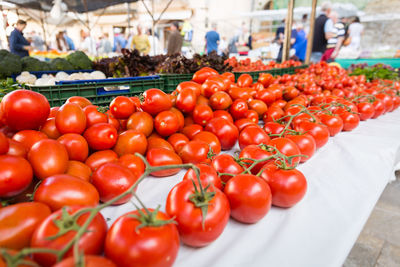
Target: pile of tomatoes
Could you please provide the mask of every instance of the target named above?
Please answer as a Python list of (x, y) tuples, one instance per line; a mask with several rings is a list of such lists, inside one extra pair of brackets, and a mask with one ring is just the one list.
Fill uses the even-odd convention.
[[(17, 90), (5, 96), (0, 105), (0, 197), (6, 206), (0, 209), (0, 265), (26, 261), (44, 266), (73, 266), (82, 259), (89, 266), (171, 266), (176, 258), (180, 243), (194, 247), (203, 247), (217, 239), (223, 231), (230, 217), (245, 224), (256, 223), (266, 215), (272, 206), (289, 208), (301, 201), (307, 190), (307, 178), (295, 167), (311, 158), (317, 149), (325, 145), (330, 137), (342, 131), (350, 131), (357, 127), (360, 121), (376, 118), (399, 107), (400, 103), (400, 86), (398, 82), (378, 80), (367, 84), (364, 76), (348, 76), (345, 70), (321, 62), (293, 75), (274, 76), (264, 73), (254, 82), (249, 74), (242, 74), (236, 82), (232, 73), (219, 74), (211, 68), (203, 68), (194, 74), (192, 81), (182, 82), (171, 95), (151, 88), (138, 97), (117, 96), (108, 107), (97, 107), (84, 97), (71, 97), (60, 107), (51, 108), (45, 97), (30, 90)], [(136, 186), (147, 174), (159, 178), (177, 174), (183, 167), (188, 168), (182, 180), (172, 188), (166, 197), (165, 210), (146, 208), (135, 194)], [(136, 198), (141, 207), (118, 218), (108, 230), (105, 218), (95, 208), (123, 204)], [(235, 154), (231, 153), (237, 144), (240, 149)], [(79, 238), (73, 239), (82, 228)], [(56, 264), (58, 255), (62, 261)]]
[(303, 64), (300, 61), (290, 60), (285, 61), (281, 63), (278, 63), (274, 61), (269, 61), (268, 64), (264, 64), (261, 60), (251, 61), (251, 59), (249, 58), (243, 59), (238, 61), (237, 57), (232, 57), (226, 60), (225, 59), (225, 64), (228, 64), (233, 67), (233, 71), (238, 72), (260, 71), (264, 70), (268, 70), (276, 68), (285, 68), (299, 66)]

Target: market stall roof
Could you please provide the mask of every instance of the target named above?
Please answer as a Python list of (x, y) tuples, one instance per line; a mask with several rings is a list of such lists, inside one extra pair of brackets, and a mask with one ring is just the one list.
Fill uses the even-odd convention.
[[(68, 11), (76, 12), (81, 13), (93, 11), (117, 4), (135, 2), (139, 0), (125, 0), (121, 1), (111, 0), (61, 0), (66, 6)], [(27, 0), (8, 0), (6, 1), (26, 8), (30, 8), (39, 10), (50, 11), (53, 6), (54, 0), (43, 0), (39, 1)]]

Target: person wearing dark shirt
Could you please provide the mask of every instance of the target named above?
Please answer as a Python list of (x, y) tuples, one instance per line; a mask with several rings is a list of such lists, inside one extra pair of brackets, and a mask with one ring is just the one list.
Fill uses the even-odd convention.
[(178, 29), (179, 29), (179, 25), (176, 21), (171, 24), (171, 32), (168, 39), (167, 54), (168, 55), (172, 55), (177, 53), (181, 53), (182, 44), (183, 42), (183, 38)]
[(207, 54), (211, 53), (213, 51), (218, 51), (218, 46), (220, 39), (220, 37), (216, 30), (216, 24), (213, 24), (212, 26), (212, 30), (207, 32), (205, 36), (206, 42), (206, 46)]
[(11, 33), (9, 40), (10, 49), (11, 53), (15, 54), (21, 57), (29, 56), (29, 52), (28, 52), (31, 48), (30, 44), (25, 38), (22, 33), (25, 28), (27, 23), (23, 20), (18, 20), (16, 24), (15, 28)]
[(330, 36), (328, 36), (330, 32), (332, 32), (333, 25), (328, 18), (332, 8), (330, 2), (324, 2), (321, 7), (321, 13), (315, 21), (314, 30), (314, 35), (312, 47), (312, 52), (310, 60), (311, 62), (315, 63), (320, 61), (326, 49), (327, 44), (327, 40), (328, 40)]
[[(282, 24), (277, 30), (275, 40), (280, 46), (279, 52), (276, 60), (277, 62), (281, 62), (282, 60), (283, 48), (285, 29), (285, 19), (284, 21), (283, 19)], [(290, 43), (292, 45), (295, 43), (297, 35), (297, 33), (296, 29), (292, 29)]]

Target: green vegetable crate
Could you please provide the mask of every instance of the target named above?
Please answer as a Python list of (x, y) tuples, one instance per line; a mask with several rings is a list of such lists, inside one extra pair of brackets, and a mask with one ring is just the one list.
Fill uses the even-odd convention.
[(165, 80), (164, 81), (164, 90), (165, 92), (169, 93), (173, 92), (180, 83), (186, 81), (190, 81), (192, 80), (193, 74), (160, 74), (161, 79)]
[(157, 88), (161, 89), (164, 88), (164, 80), (159, 78), (159, 76), (147, 76), (145, 77), (121, 78), (113, 79), (109, 79), (109, 81), (90, 81), (92, 82), (84, 81), (67, 81), (56, 85), (48, 86), (31, 86), (25, 85), (25, 88), (41, 93), (48, 99), (51, 106), (61, 106), (69, 97), (76, 96), (82, 96), (87, 98), (95, 105), (109, 105), (113, 98), (120, 96), (131, 96), (138, 95), (151, 88)]
[(236, 80), (243, 74), (249, 74), (253, 79), (253, 81), (257, 81), (260, 74), (265, 73), (269, 73), (273, 75), (274, 76), (288, 74), (294, 74), (296, 71), (296, 69), (303, 69), (308, 67), (308, 65), (302, 65), (300, 66), (284, 68), (278, 68), (267, 70), (258, 71), (244, 72), (233, 72), (235, 76), (235, 80)]

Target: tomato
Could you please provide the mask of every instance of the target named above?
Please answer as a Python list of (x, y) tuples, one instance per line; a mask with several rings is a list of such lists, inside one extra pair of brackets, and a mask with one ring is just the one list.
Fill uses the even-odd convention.
[(58, 130), (61, 134), (72, 133), (82, 134), (86, 128), (86, 116), (84, 112), (80, 106), (74, 103), (67, 103), (60, 107), (55, 118), (55, 123)]
[(113, 150), (119, 155), (117, 156), (121, 156), (125, 154), (133, 154), (137, 152), (143, 155), (146, 151), (147, 147), (147, 141), (146, 136), (142, 133), (138, 132), (134, 130), (127, 130), (119, 135), (117, 141), (117, 142)]
[(196, 104), (199, 105), (208, 105), (208, 106), (210, 105), (209, 100), (209, 99), (202, 95), (200, 95), (197, 99), (197, 100)]
[[(132, 173), (128, 168), (117, 163), (105, 163), (93, 172), (91, 180), (92, 183), (96, 188), (99, 193), (101, 202), (106, 202), (120, 195), (129, 189), (139, 178)], [(129, 201), (131, 197), (131, 193), (112, 204), (115, 205), (123, 204)]]
[(145, 165), (142, 159), (135, 155), (129, 154), (125, 154), (118, 159), (118, 163), (128, 168), (135, 176), (135, 177), (139, 177), (144, 173), (145, 169)]
[(197, 124), (194, 124), (187, 126), (182, 129), (182, 133), (190, 139), (193, 139), (194, 136), (199, 133), (203, 130), (203, 127), (201, 125)]
[(360, 120), (364, 121), (369, 119), (373, 116), (375, 112), (375, 108), (374, 108), (373, 104), (366, 102), (360, 102), (362, 103), (358, 103), (357, 107), (359, 112)]
[(7, 152), (7, 155), (19, 156), (25, 158), (26, 158), (27, 154), (27, 150), (20, 142), (10, 139), (8, 139), (9, 144), (9, 148)]
[(197, 100), (196, 92), (193, 90), (189, 88), (185, 88), (181, 90), (177, 97), (176, 106), (179, 109), (183, 112), (187, 113), (191, 112), (195, 108)]
[(235, 120), (242, 119), (240, 118), (245, 118), (248, 111), (248, 107), (247, 102), (241, 99), (238, 99), (234, 101), (230, 107), (230, 113)]
[(265, 90), (261, 90), (256, 93), (255, 98), (262, 101), (267, 105), (271, 105), (276, 100), (275, 95), (270, 89), (263, 89)]
[(15, 90), (5, 95), (1, 101), (0, 105), (0, 109), (2, 114), (2, 118), (7, 126), (13, 130), (18, 131), (28, 129), (37, 129), (46, 122), (47, 119), (50, 112), (50, 106), (48, 101), (45, 96), (33, 91), (29, 90)]
[(35, 176), (40, 179), (43, 179), (52, 175), (65, 173), (67, 169), (68, 165), (68, 153), (64, 145), (63, 145), (57, 141), (49, 139), (45, 139), (38, 142), (34, 145), (32, 147), (28, 154), (28, 159), (33, 169)]
[(90, 105), (83, 108), (86, 118), (86, 128), (88, 128), (98, 123), (108, 123), (108, 115), (97, 110), (100, 109), (96, 106), (94, 105)]
[[(111, 116), (108, 116), (107, 123), (111, 125), (118, 131), (119, 131), (121, 127), (120, 122), (120, 121)], [(126, 124), (125, 127), (126, 129)]]
[(244, 87), (250, 87), (253, 82), (253, 81), (252, 77), (248, 74), (241, 74), (238, 79), (237, 82), (237, 84), (238, 86), (243, 88)]
[(225, 79), (225, 78), (231, 81), (231, 82), (235, 82), (235, 75), (233, 73), (229, 72), (226, 72), (220, 75), (220, 76)]
[(261, 127), (252, 125), (250, 125), (246, 127), (240, 132), (239, 139), (239, 145), (240, 149), (242, 149), (247, 146), (250, 145), (269, 144), (267, 143), (271, 140), (267, 134)]
[(220, 236), (224, 229), (228, 221), (230, 213), (229, 203), (226, 197), (219, 189), (210, 187), (205, 191), (210, 192), (212, 191), (216, 193), (209, 202), (207, 210), (207, 214), (204, 219), (200, 208), (196, 206), (191, 200), (191, 195), (195, 193), (194, 186), (190, 180), (186, 180), (179, 183), (172, 188), (168, 195), (166, 205), (166, 211), (168, 215), (174, 218), (177, 223), (180, 236), (183, 243), (189, 246), (196, 247), (202, 247), (208, 245)]
[(42, 140), (48, 139), (47, 135), (41, 132), (34, 130), (23, 130), (18, 132), (14, 135), (12, 139), (22, 144), (28, 152), (32, 147), (33, 145)]
[(342, 117), (343, 123), (343, 130), (346, 131), (350, 131), (356, 128), (358, 125), (360, 121), (360, 117), (356, 114), (348, 112), (343, 112), (345, 113), (340, 114), (341, 119)]
[(92, 154), (86, 159), (85, 164), (89, 166), (90, 167), (92, 171), (94, 171), (101, 166), (106, 163), (110, 162), (114, 162), (118, 160), (118, 156), (114, 151), (110, 150), (104, 150), (102, 151), (98, 151)]
[[(215, 187), (221, 190), (223, 186), (221, 180), (216, 171), (213, 167), (207, 164), (201, 163), (195, 165), (199, 168), (200, 174), (199, 178), (200, 178), (201, 183), (204, 188), (210, 185), (211, 184)], [(198, 184), (198, 180), (195, 172), (193, 169), (189, 169), (185, 174), (183, 178), (183, 180), (187, 180), (185, 179), (192, 180), (197, 186)]]
[(264, 180), (254, 175), (246, 174), (242, 174), (234, 177), (227, 182), (224, 189), (224, 192), (229, 201), (231, 209), (231, 216), (239, 222), (248, 223), (255, 223), (264, 217), (270, 209), (272, 201), (271, 190)]
[[(160, 225), (147, 225), (142, 228), (142, 221), (135, 217), (142, 215), (136, 210), (127, 213), (118, 218), (111, 227), (107, 235), (105, 243), (105, 255), (116, 263), (119, 267), (142, 266), (159, 266), (161, 267), (172, 266), (177, 256), (180, 244), (178, 231), (176, 225), (172, 223)], [(165, 221), (171, 220), (170, 216), (158, 210), (154, 216), (156, 220)], [(156, 212), (152, 209), (149, 209), (149, 212)], [(146, 213), (144, 209), (140, 212)]]
[(243, 172), (244, 170), (242, 166), (238, 164), (232, 156), (228, 154), (222, 154), (215, 156), (212, 161), (212, 165), (213, 167), (220, 175), (221, 180), (226, 183), (227, 181), (233, 177), (234, 176), (221, 174), (222, 173), (226, 173), (234, 175), (237, 175)]
[(99, 123), (90, 127), (85, 131), (83, 135), (87, 141), (88, 144), (91, 149), (96, 150), (104, 150), (112, 148), (116, 143), (118, 138), (118, 134), (116, 129), (111, 125), (107, 123)]
[(133, 97), (130, 97), (130, 100), (134, 103), (136, 110), (142, 109), (141, 108), (141, 102), (139, 98), (140, 97), (135, 96), (131, 96)]
[(148, 150), (155, 148), (163, 148), (174, 152), (175, 151), (173, 146), (166, 140), (160, 137), (152, 136), (150, 136), (147, 140), (148, 144), (147, 149)]
[(195, 72), (192, 78), (193, 81), (200, 84), (204, 83), (208, 77), (215, 75), (218, 75), (218, 72), (211, 68), (207, 67), (203, 67), (203, 68)]
[(99, 194), (94, 186), (90, 183), (79, 178), (65, 174), (60, 174), (48, 177), (39, 185), (34, 194), (34, 201), (44, 203), (49, 206), (52, 211), (60, 209), (64, 206), (71, 206), (75, 205), (86, 206), (96, 206), (99, 202)]
[(143, 95), (144, 100), (141, 104), (141, 108), (146, 112), (153, 116), (163, 111), (169, 110), (172, 106), (172, 104), (171, 100), (167, 94), (162, 91), (158, 89), (152, 88), (154, 89), (149, 89), (144, 92)]
[(79, 178), (86, 181), (89, 181), (92, 173), (92, 171), (89, 166), (88, 166), (82, 162), (78, 161), (70, 160), (68, 163), (66, 174)]
[(258, 80), (259, 84), (260, 82), (264, 87), (268, 87), (272, 82), (274, 79), (272, 75), (273, 74), (267, 73), (260, 73)]
[(56, 139), (60, 137), (61, 135), (57, 129), (55, 123), (55, 118), (48, 118), (45, 123), (41, 126), (40, 131), (45, 134), (46, 134), (48, 138), (52, 139)]
[(206, 163), (210, 162), (210, 145), (203, 141), (200, 141), (192, 140), (182, 147), (178, 154), (184, 163), (191, 163), (195, 164), (200, 163)]
[(148, 137), (153, 131), (153, 119), (149, 113), (143, 112), (134, 112), (129, 118), (127, 122), (127, 129), (130, 129), (135, 130), (144, 134)]
[(372, 119), (374, 119), (382, 115), (385, 111), (385, 106), (382, 100), (378, 99), (376, 99), (373, 103), (373, 104), (375, 111), (373, 117), (372, 115)]
[(79, 96), (75, 96), (68, 98), (65, 103), (74, 103), (79, 105), (82, 109), (86, 107), (87, 106), (92, 105), (92, 104), (87, 98)]
[(179, 92), (180, 92), (185, 89), (190, 89), (194, 91), (196, 96), (196, 97), (200, 96), (201, 92), (201, 85), (195, 82), (191, 81), (184, 81), (186, 82), (182, 82), (177, 86), (176, 91)]
[(259, 117), (260, 117), (265, 113), (267, 112), (268, 108), (266, 104), (263, 101), (255, 99), (256, 100), (251, 100), (248, 104), (248, 105), (251, 111), (252, 110), (256, 111)]
[(175, 133), (179, 130), (179, 124), (177, 116), (171, 111), (164, 111), (159, 113), (156, 117), (154, 121), (155, 128), (158, 134), (162, 136), (169, 136)]
[(187, 144), (189, 141), (188, 137), (181, 133), (175, 133), (168, 138), (168, 142), (173, 146), (175, 152), (178, 153), (180, 153), (179, 152), (185, 144)]
[(217, 110), (213, 112), (214, 116), (214, 118), (223, 118), (227, 120), (232, 123), (234, 122), (232, 117), (229, 112), (228, 112), (224, 110)]
[(207, 98), (209, 98), (215, 93), (219, 91), (223, 91), (226, 90), (226, 86), (223, 80), (223, 79), (218, 76), (212, 76), (208, 78), (207, 79), (201, 86), (202, 91), (202, 95), (203, 95)]
[(212, 118), (213, 120), (213, 112), (209, 105), (198, 105), (194, 108), (193, 113), (193, 118), (195, 123), (201, 125), (201, 126), (205, 126)]
[(327, 126), (328, 130), (329, 130), (330, 136), (334, 136), (338, 133), (342, 131), (343, 127), (343, 121), (341, 117), (336, 115), (323, 114), (319, 114), (318, 116), (321, 120), (322, 123)]
[[(264, 129), (267, 134), (280, 134), (285, 129), (285, 125), (280, 124), (280, 123), (273, 122), (269, 121), (271, 122), (266, 122), (264, 125)], [(276, 138), (275, 136), (271, 136), (271, 138)]]
[[(85, 256), (84, 257), (84, 266), (87, 267), (99, 267), (97, 266), (106, 267), (118, 267), (112, 261), (104, 257), (92, 255), (87, 255)], [(75, 267), (75, 258), (73, 257), (69, 257), (59, 262), (52, 267)]]
[(293, 141), (297, 146), (299, 150), (301, 155), (305, 155), (308, 157), (300, 157), (300, 162), (304, 162), (308, 160), (314, 155), (316, 148), (316, 144), (314, 138), (310, 135), (306, 133), (305, 134), (299, 135), (286, 135), (285, 137)]
[[(74, 226), (70, 221), (65, 223), (66, 226), (71, 225), (68, 232), (54, 239), (49, 239), (60, 231), (55, 223), (56, 220), (60, 221), (62, 217), (62, 210), (58, 210), (46, 218), (35, 231), (32, 237), (31, 244), (31, 248), (45, 248), (59, 250), (63, 248), (66, 244), (74, 238), (76, 234), (76, 230), (70, 228)], [(79, 240), (79, 251), (85, 254), (101, 254), (106, 235), (107, 225), (105, 219), (99, 212), (90, 223), (86, 231)], [(49, 253), (35, 253), (33, 256), (34, 260), (44, 267), (53, 266), (57, 260), (56, 255)], [(77, 219), (76, 223), (81, 226), (86, 222), (89, 216), (89, 213), (85, 213)], [(67, 214), (73, 214), (81, 209), (80, 207), (66, 207)], [(64, 258), (73, 256), (73, 249), (72, 246), (65, 255)]]
[(317, 149), (321, 147), (327, 143), (329, 138), (329, 132), (328, 128), (324, 125), (311, 122), (307, 121), (303, 121), (296, 126), (296, 131), (297, 131), (310, 134), (314, 139), (316, 143), (316, 147)]
[(264, 113), (263, 118), (264, 122), (273, 122), (278, 120), (282, 117), (284, 116), (284, 112), (281, 108), (277, 107), (272, 107), (268, 109), (267, 113)]
[(0, 155), (2, 154), (6, 154), (8, 152), (9, 148), (9, 143), (8, 139), (4, 133), (0, 132)]
[(236, 121), (235, 121), (234, 125), (238, 128), (239, 132), (243, 131), (243, 129), (251, 125), (252, 126), (258, 126), (254, 121), (248, 118), (242, 118), (244, 119), (240, 119)]
[[(282, 138), (276, 138), (271, 140), (268, 145), (272, 146), (276, 148), (283, 154), (289, 157), (291, 156), (300, 155), (300, 151), (296, 144), (296, 143), (289, 139), (284, 137)], [(285, 163), (290, 167), (295, 167), (300, 161), (300, 157), (293, 157), (290, 163), (290, 159)], [(275, 154), (275, 151), (271, 153)]]
[(239, 134), (239, 132), (235, 125), (226, 120), (222, 118), (214, 118), (207, 123), (205, 130), (211, 132), (217, 136), (221, 144), (221, 149), (224, 150), (228, 150), (232, 148), (235, 144), (238, 138)]
[(288, 86), (287, 88), (286, 86), (283, 96), (283, 98), (288, 101), (293, 99), (298, 96), (300, 92), (296, 88), (292, 86)]
[(206, 131), (202, 131), (194, 136), (192, 140), (198, 141), (202, 141), (208, 144), (212, 150), (213, 153), (215, 154), (219, 154), (221, 151), (221, 145), (219, 140), (217, 136), (214, 134), (210, 132)]
[(381, 100), (383, 103), (385, 107), (385, 111), (384, 113), (391, 111), (393, 107), (393, 102), (392, 98), (388, 95), (383, 93), (380, 93), (375, 95), (376, 98)]
[(181, 111), (174, 107), (173, 107), (169, 110), (172, 112), (177, 116), (178, 120), (179, 130), (182, 130), (184, 126), (185, 122), (185, 119), (183, 113)]
[(128, 119), (130, 115), (136, 111), (136, 109), (135, 105), (131, 100), (129, 97), (123, 96), (118, 96), (112, 100), (110, 104), (110, 110), (113, 116), (117, 119)]
[(232, 103), (232, 100), (230, 96), (226, 92), (222, 91), (219, 91), (210, 96), (210, 104), (213, 110), (224, 110), (229, 108)]
[(0, 208), (0, 247), (5, 248), (19, 250), (29, 246), (31, 237), (34, 231), (44, 219), (51, 214), (49, 207), (42, 203), (34, 202), (25, 202), (23, 203), (14, 204), (6, 207)]
[(73, 160), (80, 161), (82, 162), (86, 160), (88, 156), (89, 150), (88, 144), (84, 137), (80, 135), (71, 133), (69, 134), (65, 134), (56, 140), (63, 145), (64, 145), (68, 153), (69, 159), (69, 160)]
[[(162, 148), (154, 148), (147, 151), (147, 153), (146, 158), (150, 165), (153, 166), (158, 166), (171, 165), (182, 164), (182, 159), (173, 151)], [(152, 172), (151, 175), (157, 177), (161, 177), (170, 176), (175, 174), (179, 172), (179, 169), (170, 169), (166, 170), (163, 170)]]
[(48, 118), (55, 118), (56, 115), (60, 107), (51, 107), (50, 110), (50, 114), (49, 112)]
[(194, 124), (194, 122), (193, 117), (189, 115), (190, 116), (186, 116), (184, 119), (184, 127), (187, 126)]
[(307, 183), (306, 179), (302, 173), (296, 169), (285, 170), (277, 168), (274, 164), (268, 164), (263, 170), (261, 176), (268, 184), (270, 187), (272, 195), (272, 205), (280, 207), (287, 208), (291, 207), (298, 203), (304, 196), (307, 190)]

